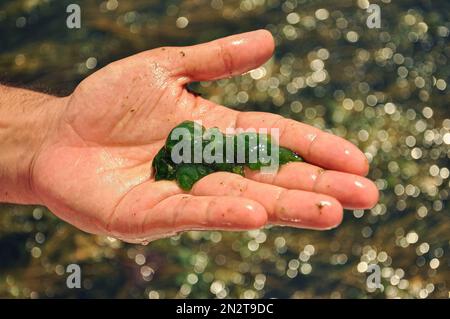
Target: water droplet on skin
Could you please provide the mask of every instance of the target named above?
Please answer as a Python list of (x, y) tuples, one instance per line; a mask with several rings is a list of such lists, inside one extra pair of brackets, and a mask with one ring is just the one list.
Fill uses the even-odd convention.
[(302, 219), (298, 218), (286, 217), (280, 216), (279, 219), (286, 222), (295, 223), (301, 223), (302, 221)]
[(308, 140), (312, 141), (311, 142), (315, 140), (317, 136), (317, 134), (309, 133), (311, 134), (307, 134), (307, 136), (306, 136)]
[(320, 206), (320, 208), (327, 206), (331, 206), (332, 205), (331, 202), (327, 201), (320, 201), (318, 205)]
[(137, 244), (140, 244), (144, 246), (148, 245), (151, 242), (160, 239), (176, 236), (179, 233), (175, 232), (170, 232), (168, 233), (160, 234), (152, 236), (145, 237), (139, 238), (123, 238), (117, 237), (117, 239), (118, 239), (125, 242)]
[(359, 188), (364, 188), (364, 185), (359, 181), (355, 181), (354, 184)]
[(331, 230), (337, 227), (335, 226), (328, 226), (330, 227), (325, 227), (319, 229), (321, 230), (325, 230), (323, 231), (329, 230)]
[(317, 182), (316, 181), (319, 177), (321, 175), (325, 172), (325, 170), (321, 168), (319, 168), (316, 172), (311, 174), (310, 177), (313, 182)]
[(232, 43), (230, 44), (235, 45), (239, 45), (245, 42), (244, 41), (243, 39), (239, 39), (239, 40), (232, 41)]
[(328, 205), (328, 207), (332, 205), (331, 202), (323, 200), (316, 204), (316, 206), (317, 206), (319, 210), (319, 214), (322, 214), (322, 209), (323, 207), (327, 207)]

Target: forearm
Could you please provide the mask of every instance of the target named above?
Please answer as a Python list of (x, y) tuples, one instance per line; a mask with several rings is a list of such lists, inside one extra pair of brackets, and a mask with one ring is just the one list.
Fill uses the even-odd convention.
[(45, 139), (54, 117), (55, 102), (58, 98), (24, 89), (12, 88), (0, 85), (0, 202), (28, 204), (38, 204), (39, 200), (33, 192), (31, 180), (31, 174), (34, 160), (44, 143)]

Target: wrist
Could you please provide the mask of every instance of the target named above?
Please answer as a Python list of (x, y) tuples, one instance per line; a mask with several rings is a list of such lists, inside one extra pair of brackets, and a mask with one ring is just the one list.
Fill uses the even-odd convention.
[(42, 204), (33, 190), (31, 177), (35, 160), (44, 147), (48, 136), (52, 130), (61, 108), (59, 107), (61, 98), (22, 89), (4, 87), (0, 85), (0, 198), (0, 202), (27, 204)]

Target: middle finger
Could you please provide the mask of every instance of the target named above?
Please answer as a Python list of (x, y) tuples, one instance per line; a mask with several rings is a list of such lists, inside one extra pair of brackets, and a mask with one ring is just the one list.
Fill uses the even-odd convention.
[(269, 222), (275, 224), (302, 228), (321, 229), (327, 229), (338, 226), (342, 220), (343, 209), (340, 203), (334, 198), (326, 195), (298, 190), (293, 190), (254, 181), (232, 173), (218, 172), (204, 177), (195, 184), (191, 190), (191, 194), (199, 196), (233, 196), (244, 197), (258, 202), (267, 210)]
[(379, 197), (379, 193), (376, 186), (373, 182), (366, 178), (353, 174), (330, 170), (326, 170), (314, 165), (302, 162), (292, 162), (281, 166), (276, 174), (268, 174), (246, 168), (245, 177), (260, 182), (275, 185), (289, 189), (297, 189), (329, 195), (335, 198), (347, 209), (365, 209), (372, 208), (377, 202)]

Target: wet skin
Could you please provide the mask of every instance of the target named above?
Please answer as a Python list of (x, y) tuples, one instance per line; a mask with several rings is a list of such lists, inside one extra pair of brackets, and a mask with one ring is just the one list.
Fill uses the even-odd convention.
[[(53, 213), (84, 231), (118, 237), (130, 242), (140, 242), (165, 237), (184, 230), (199, 229), (245, 230), (258, 228), (267, 224), (284, 225), (302, 228), (325, 229), (337, 226), (342, 220), (343, 208), (369, 208), (376, 204), (378, 197), (377, 187), (365, 177), (369, 168), (365, 156), (350, 142), (307, 125), (273, 114), (257, 112), (240, 112), (221, 106), (189, 92), (186, 88), (188, 82), (212, 80), (241, 74), (259, 66), (271, 57), (275, 43), (269, 32), (261, 30), (220, 39), (212, 42), (186, 47), (164, 47), (148, 51), (114, 62), (85, 79), (70, 96), (58, 99), (54, 123), (48, 130), (45, 141), (33, 162), (31, 182), (37, 203), (47, 206)], [(151, 173), (152, 160), (163, 145), (171, 128), (186, 120), (201, 120), (205, 127), (217, 127), (224, 132), (226, 128), (278, 128), (280, 132), (280, 145), (298, 153), (307, 163), (289, 163), (281, 167), (276, 175), (265, 175), (253, 170), (245, 169), (245, 176), (226, 172), (213, 173), (199, 180), (190, 191), (184, 191), (173, 181), (155, 181)]]

